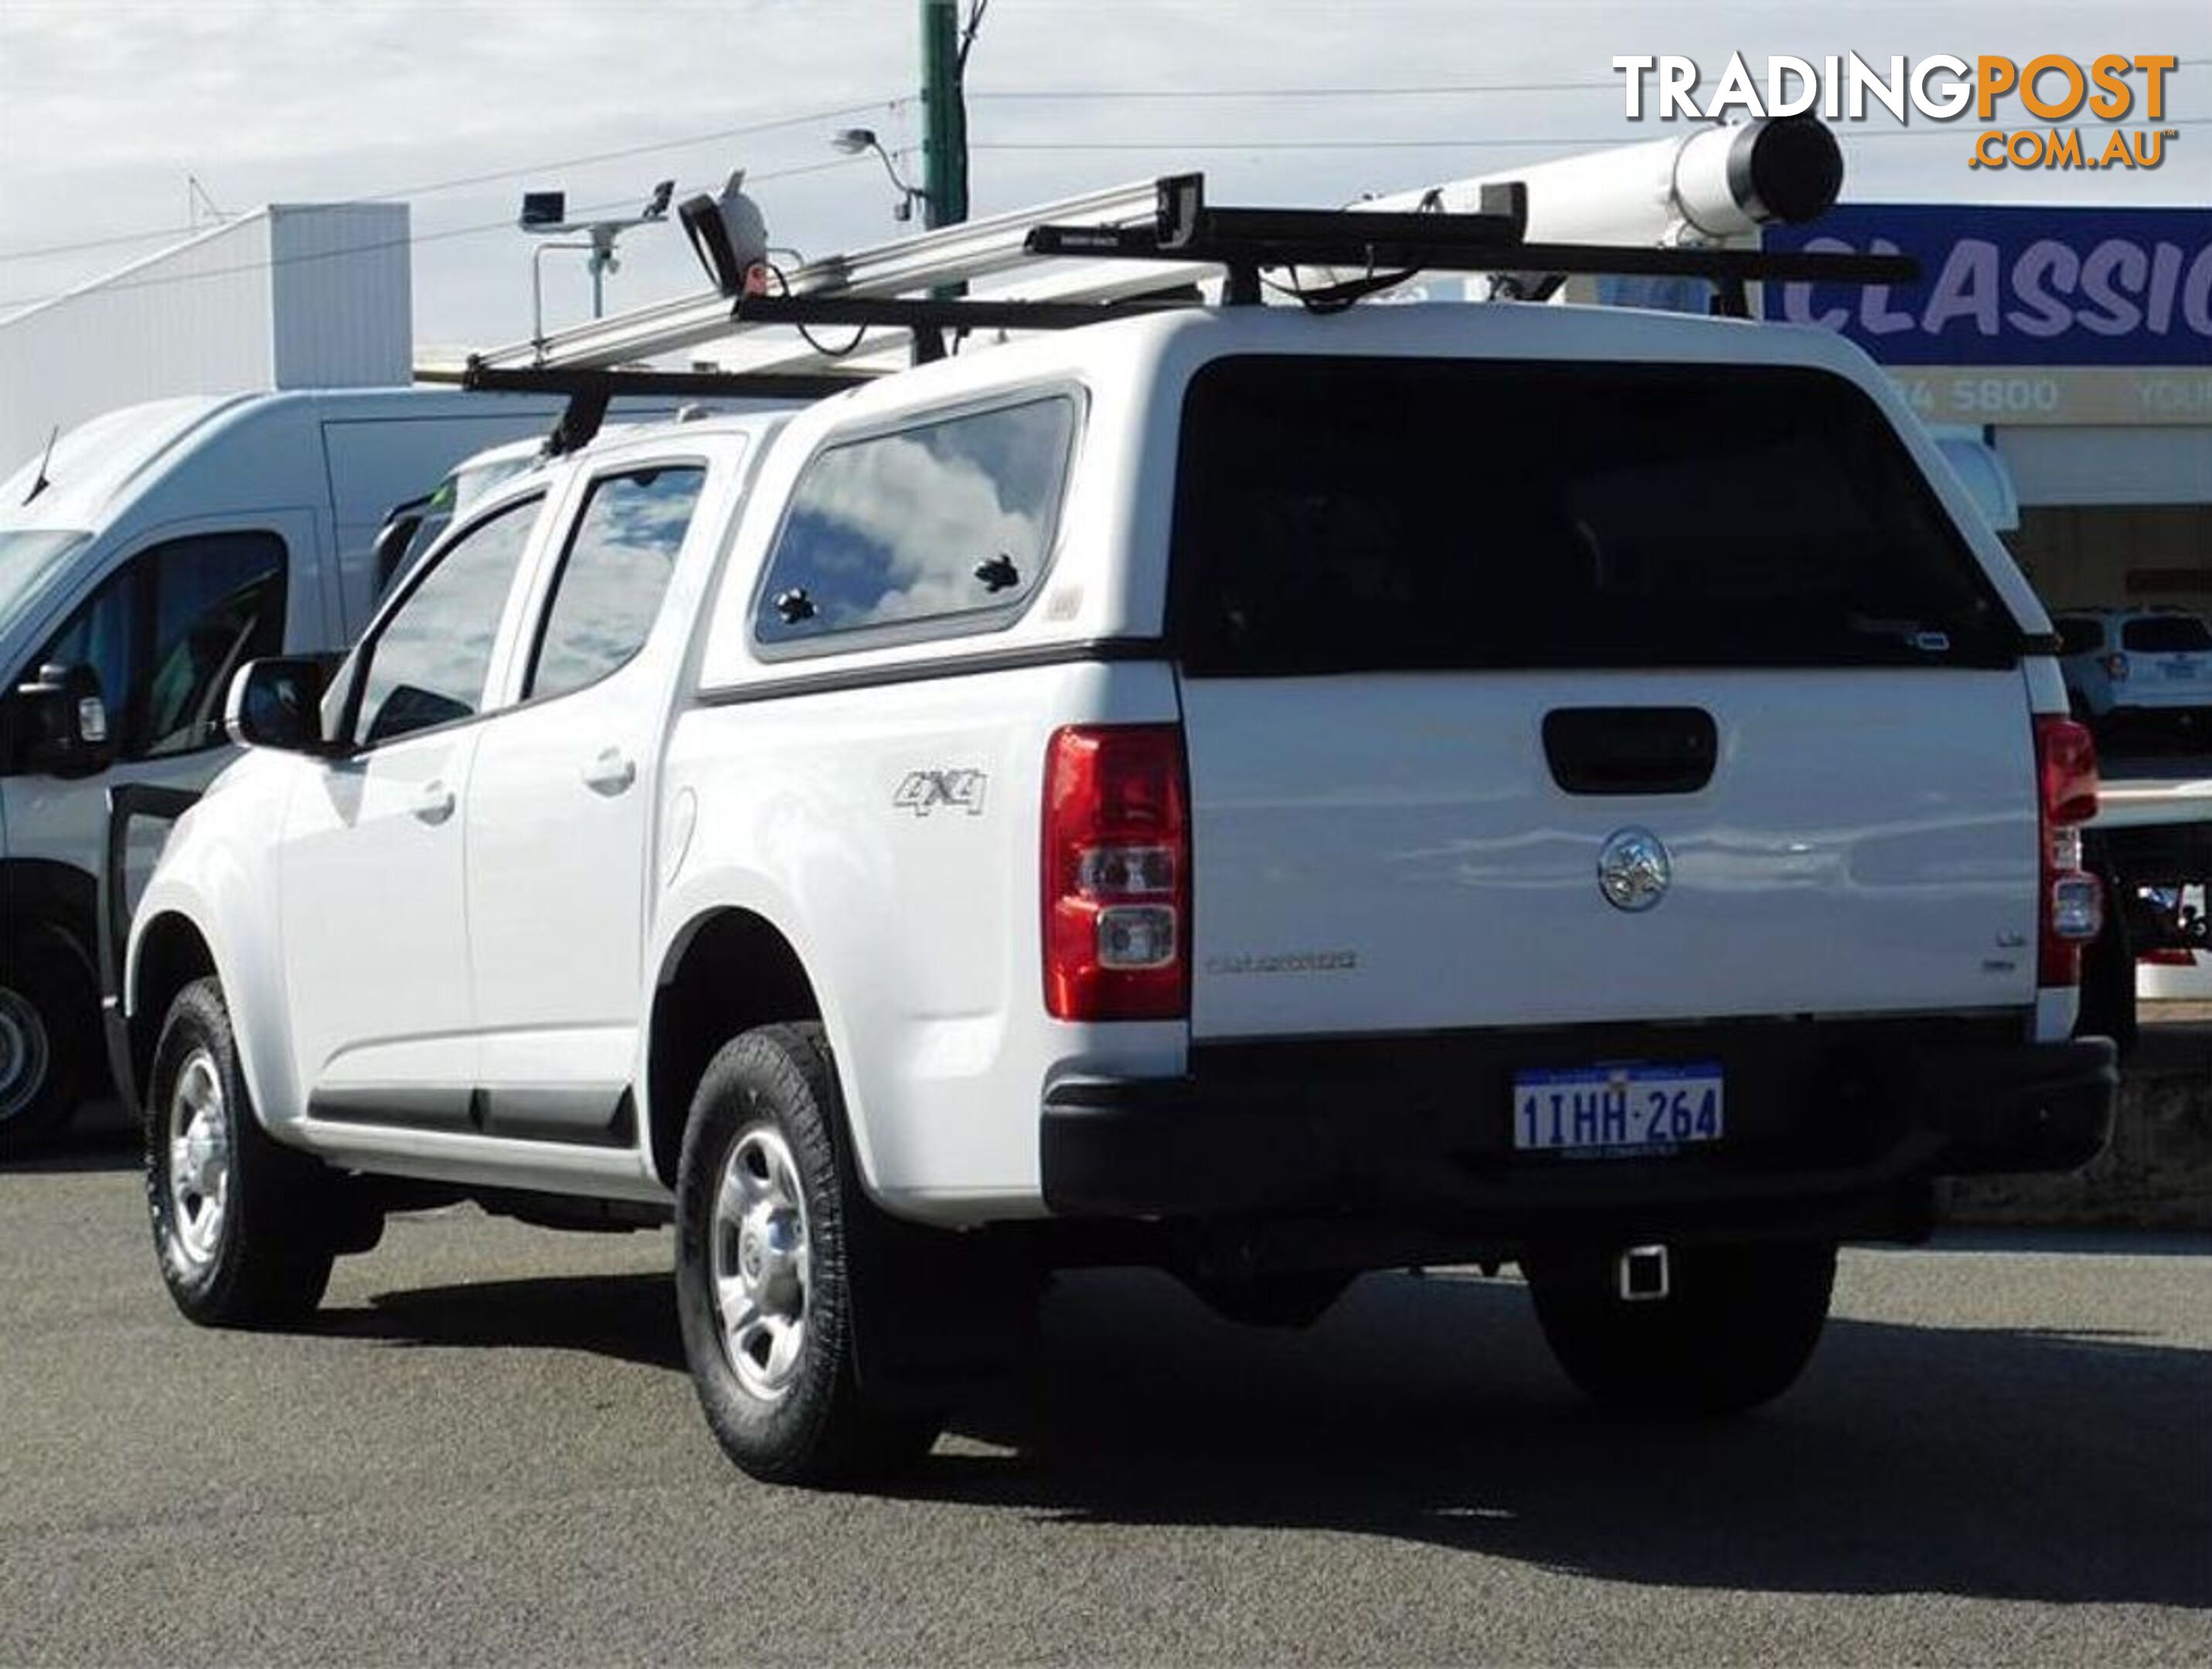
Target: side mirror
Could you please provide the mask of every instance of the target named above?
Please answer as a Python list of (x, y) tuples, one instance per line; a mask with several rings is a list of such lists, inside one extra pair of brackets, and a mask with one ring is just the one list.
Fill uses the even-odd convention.
[(21, 740), (18, 756), (33, 771), (67, 780), (94, 775), (112, 762), (114, 750), (99, 676), (90, 666), (48, 665), (39, 668), (34, 677), (17, 688), (15, 703)]
[(328, 751), (321, 729), (320, 705), (328, 677), (328, 663), (316, 658), (264, 658), (247, 662), (234, 675), (226, 701), (224, 725), (232, 740), (241, 745), (307, 753)]

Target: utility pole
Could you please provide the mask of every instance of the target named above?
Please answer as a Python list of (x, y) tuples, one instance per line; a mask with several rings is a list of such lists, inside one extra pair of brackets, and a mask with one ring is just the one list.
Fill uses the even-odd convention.
[(963, 222), (968, 218), (968, 155), (963, 79), (964, 51), (957, 0), (921, 0), (921, 13), (923, 69), (925, 224), (931, 228)]

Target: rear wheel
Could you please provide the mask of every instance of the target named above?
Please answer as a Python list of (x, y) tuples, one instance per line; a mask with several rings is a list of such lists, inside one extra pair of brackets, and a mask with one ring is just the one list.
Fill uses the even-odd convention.
[(1672, 1253), (1670, 1296), (1632, 1302), (1618, 1296), (1610, 1252), (1579, 1248), (1531, 1257), (1523, 1262), (1541, 1326), (1560, 1366), (1583, 1393), (1602, 1405), (1624, 1411), (1673, 1415), (1717, 1415), (1743, 1411), (1778, 1397), (1798, 1378), (1817, 1344), (1830, 1304), (1835, 1262), (1832, 1245), (1689, 1246)]
[(248, 1327), (276, 1326), (301, 1320), (319, 1304), (340, 1243), (354, 1236), (336, 1177), (313, 1159), (277, 1144), (263, 1131), (250, 1103), (220, 985), (211, 976), (190, 983), (175, 998), (155, 1050), (144, 1106), (147, 1196), (159, 1262), (170, 1296), (186, 1318), (204, 1326)]
[(0, 941), (0, 1156), (26, 1153), (53, 1138), (70, 1122), (88, 1077), (87, 1046), (97, 1008), (90, 980), (80, 960), (53, 934), (33, 931)]
[(941, 1424), (936, 1411), (897, 1403), (862, 1381), (854, 1268), (871, 1238), (872, 1212), (843, 1147), (836, 1077), (818, 1023), (760, 1027), (727, 1043), (710, 1063), (693, 1102), (679, 1166), (677, 1212), (678, 1310), (686, 1354), (702, 1408), (718, 1441), (743, 1470), (766, 1481), (800, 1484), (848, 1483), (897, 1468), (927, 1452)]

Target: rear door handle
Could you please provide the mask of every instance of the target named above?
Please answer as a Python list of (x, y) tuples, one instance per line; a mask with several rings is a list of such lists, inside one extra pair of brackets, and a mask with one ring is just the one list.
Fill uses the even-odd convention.
[(626, 792), (636, 780), (635, 762), (617, 748), (609, 747), (583, 768), (582, 778), (585, 784), (595, 792), (611, 797)]
[(431, 825), (441, 824), (451, 816), (455, 805), (455, 797), (453, 791), (441, 781), (433, 780), (419, 791), (413, 809), (413, 814), (418, 820)]

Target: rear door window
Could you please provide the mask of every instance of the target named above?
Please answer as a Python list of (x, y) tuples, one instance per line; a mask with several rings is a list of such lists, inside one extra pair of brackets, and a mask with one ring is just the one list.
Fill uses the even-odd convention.
[(812, 640), (864, 633), (877, 641), (981, 629), (1012, 619), (1035, 589), (1049, 552), (1076, 425), (1075, 399), (1061, 395), (927, 422), (831, 446), (808, 463), (796, 487), (755, 606), (754, 638), (763, 650), (793, 652)]
[(700, 465), (662, 465), (606, 476), (594, 482), (561, 563), (525, 695), (532, 698), (559, 695), (592, 683), (627, 662), (643, 645), (655, 621), (693, 514), (706, 472)]
[(2013, 665), (2020, 633), (1885, 417), (1859, 390), (1832, 374), (1787, 367), (1250, 357), (1216, 361), (1192, 379), (1184, 404), (1173, 537), (1172, 622), (1188, 671), (1201, 676), (1287, 676), (1368, 670), (1893, 665)]
[(2203, 621), (2188, 615), (2174, 615), (2140, 618), (2125, 622), (2121, 630), (2122, 648), (2130, 651), (2155, 653), (2212, 651), (2212, 631)]

